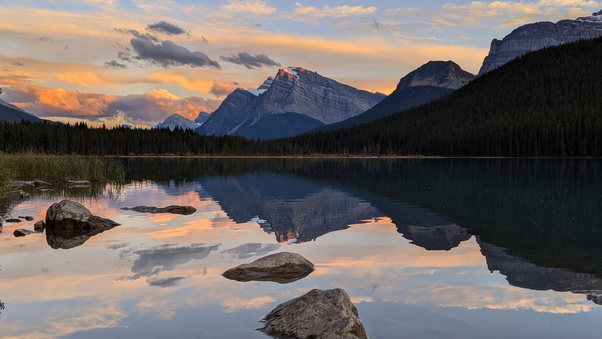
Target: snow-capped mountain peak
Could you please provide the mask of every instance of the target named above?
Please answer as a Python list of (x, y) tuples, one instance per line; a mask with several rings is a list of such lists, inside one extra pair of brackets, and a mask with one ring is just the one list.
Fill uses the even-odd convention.
[(167, 118), (161, 123), (158, 123), (154, 128), (158, 129), (161, 128), (168, 128), (173, 131), (177, 127), (184, 129), (195, 129), (198, 125), (191, 120), (181, 116), (177, 114), (173, 114)]

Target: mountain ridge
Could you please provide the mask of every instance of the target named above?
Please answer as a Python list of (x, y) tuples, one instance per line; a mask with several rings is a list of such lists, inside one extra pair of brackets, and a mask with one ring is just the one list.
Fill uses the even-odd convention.
[(463, 70), (459, 65), (449, 59), (448, 61), (430, 61), (401, 78), (395, 90), (379, 103), (364, 113), (340, 122), (316, 128), (320, 131), (333, 130), (353, 126), (372, 121), (437, 99), (452, 92), (466, 84), (475, 78), (475, 75)]
[(547, 21), (526, 24), (516, 28), (501, 40), (495, 39), (492, 40), (489, 53), (485, 58), (478, 74), (480, 76), (508, 62), (529, 52), (539, 50), (543, 48), (574, 42), (583, 39), (590, 39), (602, 36), (602, 10), (587, 17), (581, 17), (574, 20), (569, 19), (561, 20), (555, 23)]
[(278, 71), (275, 77), (269, 77), (254, 91), (238, 89), (231, 93), (211, 116), (204, 125), (195, 130), (201, 134), (216, 135), (230, 134), (244, 136), (250, 138), (261, 138), (266, 139), (289, 136), (305, 132), (325, 124), (341, 121), (353, 116), (360, 114), (382, 100), (386, 96), (357, 89), (322, 76), (316, 72), (299, 67), (288, 67)]

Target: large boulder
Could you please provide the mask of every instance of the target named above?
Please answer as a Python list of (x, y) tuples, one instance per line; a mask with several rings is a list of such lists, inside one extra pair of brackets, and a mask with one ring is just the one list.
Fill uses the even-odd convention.
[(187, 215), (194, 213), (196, 210), (193, 206), (189, 206), (170, 205), (165, 207), (143, 206), (138, 206), (131, 208), (123, 207), (122, 210), (131, 210), (142, 213), (167, 213)]
[(356, 308), (351, 301), (348, 294), (342, 289), (321, 290), (315, 289), (304, 295), (281, 304), (261, 319), (266, 323), (260, 330), (275, 338), (298, 338), (347, 339), (368, 338), (361, 322)]
[(52, 229), (54, 228), (64, 230), (82, 229), (93, 230), (104, 230), (112, 228), (119, 225), (119, 224), (111, 220), (92, 215), (92, 213), (84, 206), (76, 202), (68, 200), (64, 200), (60, 202), (52, 204), (47, 210), (45, 223), (47, 229)]
[(314, 265), (309, 261), (300, 255), (295, 253), (286, 252), (282, 252), (263, 257), (247, 264), (243, 264), (224, 272), (223, 276), (229, 279), (243, 282), (254, 281), (270, 281), (283, 284), (293, 282), (303, 278), (310, 274), (314, 269)]

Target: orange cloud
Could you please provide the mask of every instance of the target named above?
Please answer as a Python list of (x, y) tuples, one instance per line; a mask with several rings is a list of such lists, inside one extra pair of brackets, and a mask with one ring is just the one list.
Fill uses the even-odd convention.
[(237, 86), (232, 84), (224, 83), (219, 82), (215, 81), (212, 86), (209, 92), (219, 97), (224, 96), (226, 96), (232, 92), (237, 88)]

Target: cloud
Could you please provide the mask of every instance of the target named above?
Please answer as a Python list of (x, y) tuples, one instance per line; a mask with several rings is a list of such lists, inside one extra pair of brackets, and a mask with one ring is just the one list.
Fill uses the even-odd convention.
[(274, 14), (277, 11), (276, 8), (268, 6), (266, 2), (257, 0), (253, 1), (244, 1), (228, 0), (228, 4), (220, 6), (223, 10), (234, 13), (248, 13), (256, 15), (265, 15), (265, 16)]
[(147, 26), (147, 30), (166, 34), (171, 35), (177, 35), (186, 34), (188, 33), (181, 28), (173, 24), (164, 21), (160, 21), (160, 22), (154, 24), (150, 24)]
[(293, 18), (299, 19), (304, 17), (308, 17), (312, 19), (319, 19), (328, 17), (339, 18), (367, 15), (376, 12), (377, 8), (375, 7), (351, 6), (346, 5), (333, 7), (326, 5), (321, 8), (310, 6), (303, 6), (299, 3), (296, 3), (296, 7), (293, 13)]
[(192, 120), (198, 116), (199, 111), (214, 111), (219, 105), (220, 101), (207, 100), (201, 97), (196, 96), (184, 98), (178, 97), (163, 89), (157, 89), (141, 95), (128, 95), (119, 98), (107, 106), (106, 114), (113, 117), (121, 111), (135, 123), (145, 122), (153, 126), (158, 122), (162, 121), (167, 117), (174, 114), (178, 114)]
[(161, 267), (162, 270), (174, 270), (176, 266), (187, 263), (192, 260), (201, 260), (208, 256), (213, 251), (217, 250), (218, 245), (192, 244), (188, 246), (177, 247), (173, 245), (164, 245), (158, 246), (148, 249), (136, 251), (133, 253), (139, 255), (138, 259), (135, 260), (131, 269), (133, 273), (142, 272), (150, 272), (156, 267)]
[(13, 84), (5, 89), (6, 99), (16, 106), (40, 117), (51, 117), (55, 119), (59, 117), (65, 117), (65, 121), (75, 118), (93, 122), (104, 121), (118, 121), (135, 125), (151, 127), (173, 114), (179, 114), (190, 119), (196, 118), (199, 111), (214, 111), (222, 101), (218, 99), (206, 99), (196, 96), (182, 98), (172, 94), (163, 89), (156, 89), (144, 94), (135, 94), (123, 96), (76, 91), (32, 85), (20, 84)]
[(109, 62), (105, 62), (105, 66), (118, 69), (119, 68), (123, 69), (127, 68), (127, 65), (120, 63), (115, 60), (113, 60)]
[(220, 56), (221, 60), (232, 63), (245, 66), (247, 69), (260, 68), (264, 66), (269, 67), (279, 67), (282, 65), (274, 61), (264, 54), (259, 54), (254, 56), (246, 52), (240, 52), (227, 57), (225, 56)]
[(38, 40), (42, 42), (53, 42), (55, 41), (50, 38), (46, 36), (43, 36), (38, 39)]
[(237, 86), (233, 84), (222, 83), (215, 81), (210, 89), (210, 93), (218, 97), (225, 96), (229, 95), (232, 92), (237, 88)]
[(12, 62), (11, 65), (16, 66), (25, 66), (20, 62)]
[(465, 5), (446, 3), (441, 8), (433, 10), (410, 8), (403, 9), (401, 8), (386, 10), (385, 14), (393, 14), (399, 17), (407, 18), (413, 22), (415, 17), (424, 18), (421, 22), (437, 29), (446, 29), (451, 26), (458, 27), (472, 27), (477, 26), (489, 28), (496, 25), (501, 29), (515, 27), (530, 22), (542, 20), (558, 20), (567, 17), (567, 9), (571, 17), (581, 15), (578, 13), (588, 13), (593, 9), (600, 8), (602, 3), (594, 1), (570, 0), (541, 0), (532, 2), (496, 1), (491, 2), (475, 1)]
[(192, 67), (208, 67), (221, 69), (219, 63), (210, 59), (206, 54), (198, 51), (192, 52), (186, 48), (178, 45), (170, 41), (162, 41), (157, 45), (153, 41), (146, 39), (133, 38), (130, 42), (132, 47), (137, 54), (136, 59), (145, 60), (157, 65), (164, 67), (184, 65), (188, 65)]
[(122, 34), (129, 35), (133, 35), (135, 38), (143, 40), (148, 40), (156, 42), (159, 42), (159, 39), (155, 36), (149, 33), (141, 33), (134, 29), (116, 28), (114, 28), (114, 32), (115, 31)]

